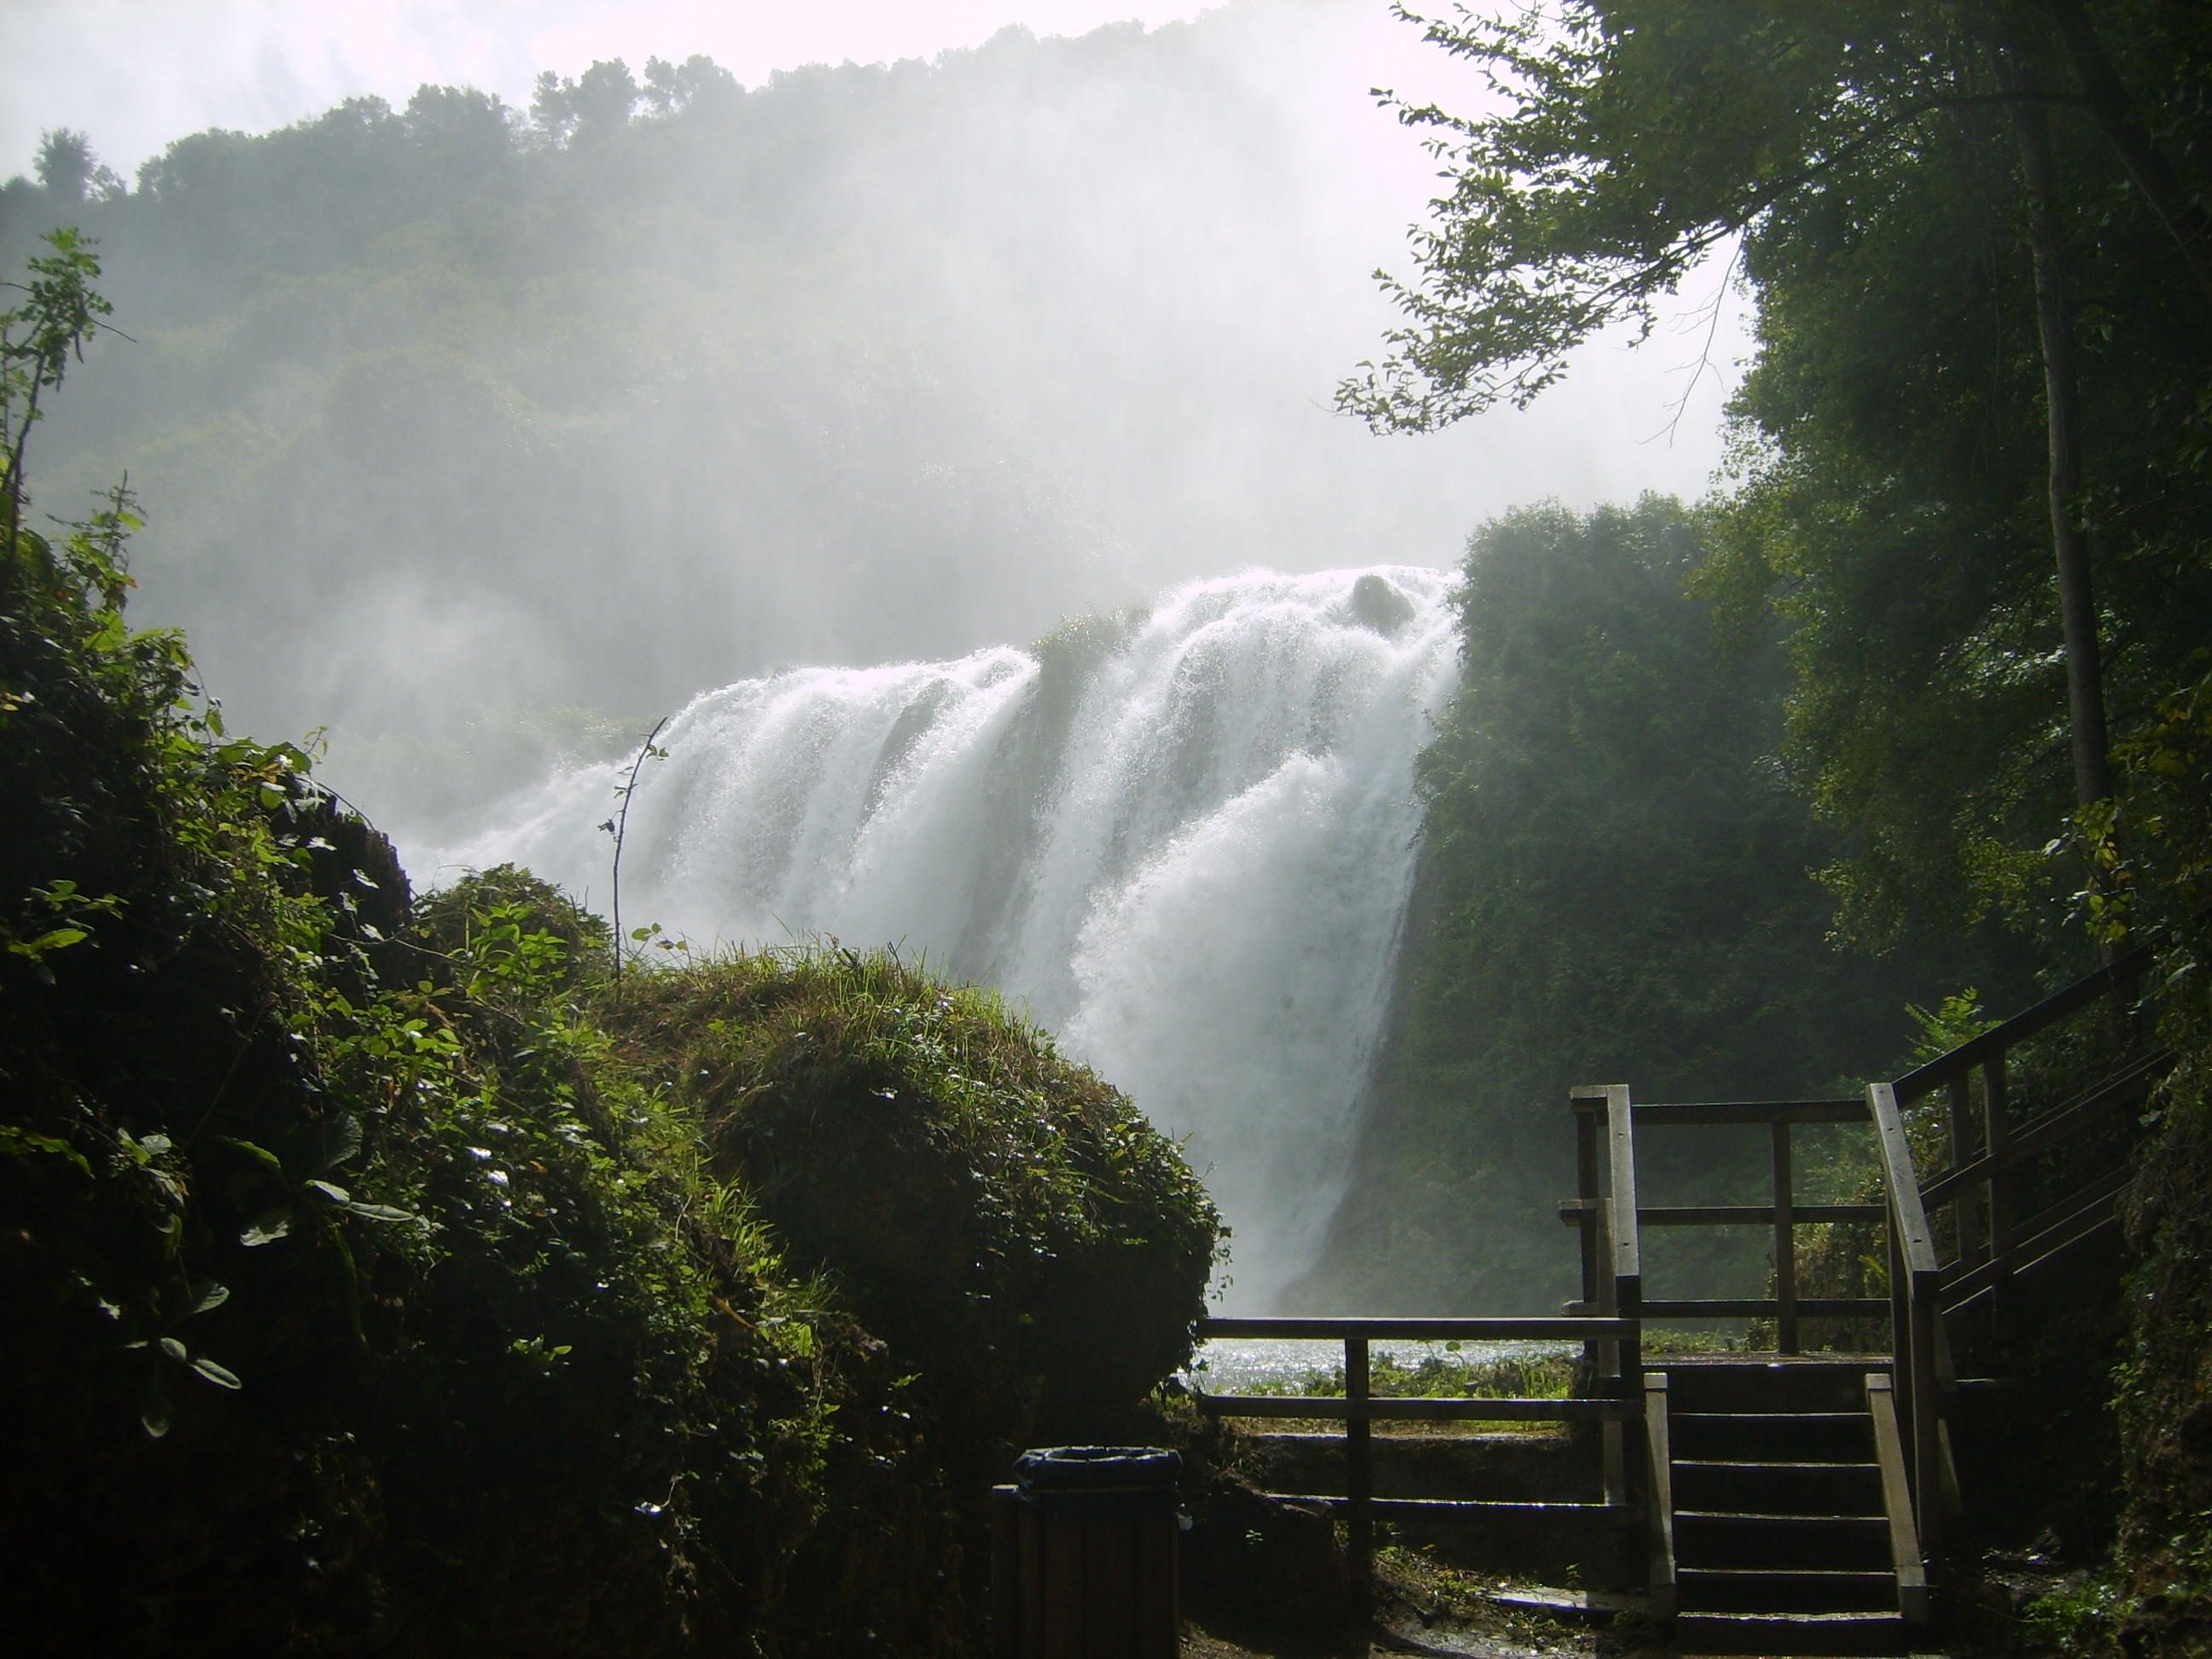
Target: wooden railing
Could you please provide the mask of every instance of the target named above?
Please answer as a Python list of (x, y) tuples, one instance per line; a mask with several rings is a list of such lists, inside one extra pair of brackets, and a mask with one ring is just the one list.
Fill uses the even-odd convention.
[[(1798, 1354), (1803, 1318), (1888, 1318), (1891, 1368), (1868, 1376), (1902, 1603), (1927, 1595), (1922, 1561), (1936, 1558), (1958, 1497), (1945, 1424), (1955, 1388), (1944, 1316), (1985, 1302), (1994, 1308), (2014, 1279), (2111, 1224), (2130, 1164), (2124, 1155), (2021, 1222), (2014, 1218), (2024, 1167), (2145, 1097), (2172, 1059), (2141, 1040), (2101, 1080), (2020, 1123), (2013, 1121), (2007, 1057), (2022, 1043), (2094, 1005), (2116, 1010), (2152, 962), (2140, 949), (1893, 1083), (1869, 1084), (1862, 1099), (1632, 1104), (1626, 1085), (1573, 1089), (1578, 1193), (1559, 1209), (1580, 1236), (1581, 1294), (1558, 1319), (1224, 1318), (1200, 1321), (1198, 1335), (1330, 1339), (1344, 1345), (1344, 1396), (1199, 1395), (1200, 1408), (1218, 1416), (1343, 1422), (1347, 1492), (1340, 1495), (1274, 1494), (1344, 1511), (1358, 1594), (1369, 1595), (1376, 1519), (1566, 1510), (1647, 1528), (1653, 1615), (1672, 1614), (1673, 1566), (1664, 1374), (1644, 1374), (1644, 1322), (1772, 1318), (1781, 1354)], [(1598, 1504), (1529, 1504), (1375, 1497), (1370, 1426), (1390, 1420), (1583, 1421), (1599, 1424), (1603, 1499)], [(1383, 1340), (1570, 1340), (1583, 1344), (1590, 1393), (1565, 1399), (1395, 1398), (1373, 1395), (1369, 1344)], [(1640, 1206), (1635, 1175), (1638, 1127), (1766, 1125), (1770, 1134), (1770, 1202), (1758, 1206)], [(1771, 1230), (1774, 1295), (1751, 1298), (1647, 1298), (1640, 1260), (1643, 1227), (1757, 1226)], [(1873, 1127), (1883, 1192), (1881, 1203), (1807, 1205), (1795, 1200), (1793, 1129), (1802, 1124), (1863, 1123)], [(1888, 1295), (1876, 1298), (1800, 1297), (1796, 1229), (1817, 1223), (1881, 1223), (1887, 1242)], [(1938, 1089), (1948, 1091), (1949, 1166), (1923, 1184), (1916, 1169), (1905, 1110)], [(1942, 1262), (1930, 1212), (1951, 1211), (1952, 1261)]]
[[(1634, 1318), (1570, 1316), (1547, 1318), (1211, 1318), (1198, 1322), (1199, 1337), (1322, 1339), (1342, 1343), (1345, 1391), (1342, 1396), (1198, 1395), (1199, 1408), (1216, 1416), (1340, 1422), (1344, 1425), (1346, 1491), (1341, 1494), (1268, 1494), (1283, 1501), (1322, 1504), (1344, 1513), (1356, 1594), (1364, 1606), (1370, 1595), (1376, 1518), (1466, 1518), (1492, 1513), (1525, 1516), (1559, 1513), (1626, 1522), (1635, 1517), (1632, 1498), (1618, 1477), (1622, 1431), (1643, 1410), (1640, 1395), (1626, 1393), (1602, 1376), (1592, 1395), (1564, 1398), (1395, 1397), (1372, 1393), (1370, 1343), (1378, 1340), (1436, 1341), (1566, 1340), (1633, 1354), (1640, 1337)], [(1589, 1421), (1601, 1425), (1606, 1462), (1603, 1500), (1598, 1504), (1378, 1498), (1374, 1494), (1370, 1425), (1379, 1421)]]
[[(1900, 1109), (1941, 1091), (1946, 1095), (1948, 1167), (1924, 1183), (1921, 1200), (1930, 1213), (1949, 1210), (1954, 1248), (1942, 1268), (1942, 1307), (1952, 1314), (1980, 1304), (1997, 1314), (2014, 1279), (2114, 1223), (2116, 1198), (2131, 1175), (2131, 1136), (2116, 1136), (2102, 1167), (2071, 1170), (2038, 1194), (2022, 1183), (2030, 1165), (2054, 1149), (2112, 1124), (2113, 1113), (2142, 1102), (2172, 1064), (2172, 1056), (2132, 1028), (2136, 1017), (2124, 1002), (2153, 961), (2145, 946), (2130, 952), (1978, 1036), (1897, 1079), (1892, 1086)], [(2013, 1055), (2024, 1043), (2093, 1006), (2120, 1035), (2101, 1079), (2017, 1122)], [(2038, 1207), (2024, 1217), (2019, 1213), (2022, 1197), (2033, 1195)]]
[[(2115, 1111), (2142, 1102), (2172, 1063), (2172, 1055), (2140, 1039), (2119, 1042), (2100, 1080), (2016, 1124), (2008, 1084), (2008, 1054), (2072, 1016), (2094, 1008), (2116, 1029), (2135, 1018), (2123, 1000), (2152, 963), (2148, 950), (2137, 950), (1893, 1083), (1869, 1084), (1862, 1099), (1714, 1103), (1630, 1103), (1625, 1085), (1578, 1087), (1570, 1092), (1577, 1126), (1577, 1198), (1560, 1204), (1561, 1219), (1580, 1230), (1583, 1295), (1566, 1312), (1614, 1312), (1627, 1285), (1639, 1321), (1771, 1318), (1781, 1354), (1802, 1352), (1800, 1322), (1806, 1317), (1887, 1318), (1893, 1378), (1884, 1405), (1894, 1412), (1918, 1547), (1936, 1555), (1959, 1498), (1946, 1425), (1956, 1386), (1944, 1316), (1996, 1298), (2013, 1279), (2110, 1225), (2132, 1167), (2125, 1135), (2107, 1148), (2107, 1162), (2048, 1182), (2038, 1212), (2014, 1222), (2021, 1175), (2032, 1160), (2110, 1122)], [(1638, 1206), (1633, 1179), (1634, 1133), (1639, 1127), (1765, 1125), (1770, 1132), (1770, 1202), (1762, 1206)], [(1636, 1233), (1642, 1226), (1759, 1226), (1771, 1229), (1774, 1295), (1758, 1298), (1663, 1298), (1643, 1295)], [(1858, 1122), (1873, 1127), (1883, 1196), (1881, 1204), (1798, 1204), (1794, 1194), (1794, 1125)], [(1808, 1298), (1798, 1294), (1796, 1227), (1836, 1222), (1881, 1224), (1886, 1239), (1887, 1297)], [(1939, 1089), (1948, 1091), (1949, 1166), (1923, 1183), (1913, 1156), (1905, 1109)], [(1944, 1262), (1929, 1213), (1949, 1206), (1955, 1248)]]
[[(1820, 1222), (1881, 1222), (1887, 1216), (1885, 1206), (1874, 1204), (1801, 1205), (1794, 1198), (1792, 1127), (1805, 1123), (1867, 1122), (1868, 1104), (1856, 1099), (1717, 1103), (1638, 1103), (1629, 1109), (1626, 1085), (1581, 1086), (1570, 1092), (1577, 1125), (1578, 1194), (1559, 1206), (1562, 1220), (1582, 1230), (1583, 1300), (1568, 1305), (1570, 1313), (1589, 1307), (1602, 1280), (1602, 1264), (1613, 1245), (1589, 1221), (1605, 1214), (1613, 1239), (1633, 1231), (1622, 1218), (1632, 1211), (1635, 1226), (1759, 1226), (1772, 1230), (1776, 1295), (1759, 1298), (1652, 1298), (1638, 1295), (1642, 1317), (1656, 1320), (1709, 1321), (1739, 1318), (1773, 1318), (1779, 1352), (1800, 1352), (1800, 1321), (1805, 1317), (1879, 1317), (1889, 1310), (1881, 1298), (1803, 1298), (1797, 1294), (1796, 1227)], [(1598, 1160), (1600, 1142), (1633, 1152), (1633, 1126), (1674, 1127), (1766, 1126), (1770, 1131), (1771, 1202), (1764, 1206), (1635, 1206), (1632, 1179), (1626, 1198), (1608, 1189)], [(1632, 1126), (1625, 1132), (1612, 1126), (1616, 1096)]]
[[(1612, 1311), (1629, 1285), (1638, 1319), (1708, 1322), (1745, 1317), (1773, 1319), (1781, 1353), (1797, 1353), (1802, 1317), (1889, 1318), (1904, 1465), (1911, 1472), (1916, 1528), (1923, 1547), (1941, 1536), (1946, 1452), (1941, 1422), (1943, 1392), (1950, 1381), (1938, 1313), (1940, 1275), (1904, 1128), (1889, 1084), (1876, 1084), (1857, 1100), (1632, 1104), (1626, 1085), (1583, 1086), (1570, 1091), (1577, 1127), (1578, 1196), (1560, 1205), (1561, 1219), (1579, 1228), (1584, 1295), (1566, 1311)], [(1635, 1131), (1638, 1125), (1705, 1127), (1764, 1124), (1770, 1131), (1771, 1202), (1764, 1206), (1641, 1206), (1634, 1182)], [(1775, 1293), (1760, 1298), (1656, 1298), (1643, 1296), (1638, 1234), (1653, 1225), (1755, 1226), (1772, 1229)], [(1793, 1127), (1802, 1123), (1872, 1123), (1883, 1170), (1884, 1202), (1878, 1204), (1800, 1205), (1795, 1199)], [(1796, 1228), (1819, 1222), (1881, 1223), (1889, 1241), (1891, 1294), (1886, 1297), (1808, 1298), (1797, 1295)], [(1652, 1538), (1654, 1595), (1672, 1570), (1671, 1540), (1655, 1527)], [(1640, 1353), (1622, 1375), (1644, 1393)], [(1623, 1446), (1626, 1466), (1635, 1468), (1634, 1454)]]
[(1944, 1527), (1948, 1448), (1942, 1423), (1948, 1395), (1955, 1391), (1940, 1317), (1941, 1277), (1910, 1146), (1892, 1084), (1875, 1083), (1866, 1088), (1866, 1114), (1875, 1125), (1883, 1178), (1892, 1332), (1892, 1389), (1911, 1486), (1911, 1510), (1921, 1549), (1929, 1556), (1939, 1555)]

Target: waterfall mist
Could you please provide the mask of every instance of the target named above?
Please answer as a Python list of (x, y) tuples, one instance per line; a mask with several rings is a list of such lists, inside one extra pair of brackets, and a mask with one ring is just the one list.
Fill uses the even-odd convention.
[[(1474, 523), (1532, 495), (1581, 501), (1698, 488), (1715, 460), (1718, 377), (1705, 376), (1677, 441), (1661, 434), (1706, 334), (1665, 335), (1638, 355), (1602, 339), (1545, 403), (1425, 439), (1380, 440), (1329, 408), (1334, 383), (1376, 350), (1394, 315), (1370, 273), (1407, 264), (1403, 234), (1436, 186), (1432, 162), (1369, 91), (1472, 97), (1472, 76), (1377, 6), (1343, 0), (1273, 0), (1147, 31), (1133, 24), (1042, 40), (1018, 29), (932, 61), (800, 68), (593, 133), (551, 134), (487, 98), (398, 86), (264, 137), (203, 132), (155, 158), (130, 195), (70, 210), (100, 242), (125, 341), (103, 338), (40, 434), (41, 510), (65, 513), (126, 470), (149, 519), (137, 556), (142, 620), (180, 623), (234, 723), (271, 736), (327, 728), (329, 778), (404, 838), (450, 841), (489, 799), (565, 757), (605, 754), (698, 690), (783, 665), (953, 657), (1224, 569), (1451, 562)], [(0, 198), (0, 255), (24, 248), (42, 213), (35, 190)]]
[[(1388, 1001), (1419, 819), (1412, 764), (1455, 678), (1455, 639), (1439, 572), (1390, 567), (1301, 575), (1254, 572), (1179, 586), (1146, 612), (1075, 621), (1027, 651), (998, 647), (947, 661), (787, 671), (702, 695), (671, 722), (632, 797), (623, 869), (625, 921), (653, 919), (697, 939), (772, 944), (819, 936), (919, 954), (960, 977), (994, 983), (1179, 1138), (1234, 1227), (1232, 1305), (1262, 1309), (1310, 1262), (1347, 1180), (1357, 1109)], [(620, 775), (612, 763), (577, 768), (509, 802), (479, 835), (442, 855), (458, 865), (519, 860), (581, 890), (605, 891), (611, 844), (600, 830)]]

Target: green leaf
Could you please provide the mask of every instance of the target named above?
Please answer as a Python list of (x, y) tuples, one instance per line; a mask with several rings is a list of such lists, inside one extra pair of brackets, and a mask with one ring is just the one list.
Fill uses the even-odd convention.
[(241, 1380), (234, 1373), (204, 1353), (191, 1360), (191, 1368), (207, 1381), (226, 1389), (237, 1390), (242, 1387)]
[(305, 1185), (307, 1191), (337, 1205), (344, 1206), (351, 1202), (347, 1189), (319, 1179), (307, 1181)]
[(312, 1172), (317, 1175), (324, 1174), (358, 1156), (362, 1146), (362, 1132), (358, 1117), (348, 1112), (326, 1128), (323, 1157)]
[(82, 941), (89, 936), (86, 929), (64, 927), (52, 930), (36, 939), (27, 941), (9, 941), (9, 947), (10, 952), (34, 958), (50, 951), (61, 949)]
[(231, 1293), (228, 1286), (210, 1281), (204, 1284), (199, 1290), (188, 1316), (206, 1313), (222, 1305), (229, 1299)]
[(87, 1176), (92, 1174), (91, 1167), (83, 1156), (64, 1140), (7, 1125), (0, 1125), (0, 1152), (22, 1157), (40, 1153), (59, 1157), (72, 1164)]
[(173, 1401), (157, 1371), (150, 1380), (142, 1401), (141, 1421), (149, 1437), (158, 1439), (165, 1436), (172, 1425)]
[(180, 1364), (189, 1363), (189, 1354), (185, 1344), (173, 1337), (162, 1337), (159, 1342), (159, 1347), (164, 1354)]
[(252, 1218), (240, 1236), (240, 1244), (249, 1248), (262, 1245), (289, 1236), (293, 1208), (289, 1203), (267, 1211)]
[(223, 1143), (246, 1154), (268, 1171), (280, 1178), (283, 1178), (286, 1173), (281, 1162), (273, 1153), (253, 1143), (241, 1139), (226, 1139)]
[(344, 1206), (349, 1212), (373, 1219), (387, 1222), (412, 1222), (421, 1218), (416, 1214), (393, 1206), (380, 1204), (350, 1201)]

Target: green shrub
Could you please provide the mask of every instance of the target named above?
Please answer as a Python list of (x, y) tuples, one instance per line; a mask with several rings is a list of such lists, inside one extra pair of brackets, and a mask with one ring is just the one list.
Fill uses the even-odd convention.
[[(232, 738), (195, 696), (183, 641), (125, 625), (129, 498), (56, 540), (20, 527), (25, 376), (9, 355), (0, 572), (0, 1613), (14, 1654), (966, 1654), (975, 1648), (980, 1487), (1033, 1425), (1129, 1404), (1184, 1358), (1218, 1228), (1191, 1173), (1119, 1097), (988, 1001), (884, 958), (807, 952), (681, 964), (615, 981), (607, 927), (524, 871), (493, 869), (416, 903), (388, 843), (309, 782), (307, 752)], [(97, 265), (66, 237), (40, 280), (77, 299)], [(32, 311), (0, 317), (9, 353), (54, 307), (34, 289)], [(55, 386), (67, 349), (34, 359)]]

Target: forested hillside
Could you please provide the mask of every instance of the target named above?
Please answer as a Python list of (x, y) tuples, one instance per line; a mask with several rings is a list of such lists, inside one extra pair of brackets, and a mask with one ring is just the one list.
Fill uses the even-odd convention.
[(1214, 1259), (1218, 1219), (1190, 1170), (1130, 1104), (984, 994), (946, 985), (887, 956), (824, 947), (623, 969), (605, 923), (524, 872), (495, 868), (418, 901), (387, 842), (313, 782), (301, 750), (233, 736), (198, 697), (182, 638), (126, 623), (131, 498), (50, 538), (21, 523), (26, 435), (103, 311), (91, 253), (59, 234), (0, 327), (0, 1324), (8, 1333), (0, 1541), (9, 1650), (27, 1655), (273, 1653), (971, 1653), (981, 1626), (984, 1494), (1031, 1439), (1111, 1436), (1187, 1353)]
[[(1340, 403), (1381, 429), (1431, 429), (1547, 387), (1592, 329), (1642, 317), (1705, 258), (1728, 259), (1758, 299), (1757, 352), (1735, 403), (1735, 464), (1696, 514), (1516, 515), (1478, 536), (1468, 563), (1467, 685), (1425, 760), (1429, 835), (1398, 1035), (1379, 1074), (1375, 1164), (1409, 1202), (1346, 1218), (1347, 1237), (1432, 1255), (1455, 1212), (1498, 1203), (1528, 1166), (1480, 1109), (1463, 1119), (1462, 1151), (1434, 1166), (1400, 1149), (1491, 1087), (1550, 1094), (1570, 1080), (1629, 1080), (1641, 1093), (1762, 1091), (1895, 1068), (1882, 1005), (1929, 975), (2022, 999), (2021, 964), (2049, 983), (2125, 945), (2152, 943), (2163, 959), (2149, 1006), (2181, 1060), (2145, 1118), (2127, 1221), (2132, 1289), (2106, 1284), (2104, 1309), (2054, 1311), (2087, 1328), (2126, 1308), (2131, 1334), (2101, 1361), (2118, 1397), (2120, 1507), (2074, 1540), (2112, 1548), (2094, 1579), (2041, 1610), (2043, 1637), (2089, 1651), (2202, 1653), (2212, 1620), (2203, 1439), (2212, 1363), (2202, 1218), (2212, 1206), (2205, 1081), (2206, 648), (2212, 614), (2212, 12), (2189, 3), (1961, 5), (1871, 11), (1848, 4), (1585, 3), (1558, 10), (1432, 22), (1429, 38), (1492, 76), (1500, 97), (1486, 109), (1401, 108), (1450, 165), (1386, 356), (1342, 386)], [(1514, 1266), (1478, 1257), (1463, 1269), (1475, 1285)]]

